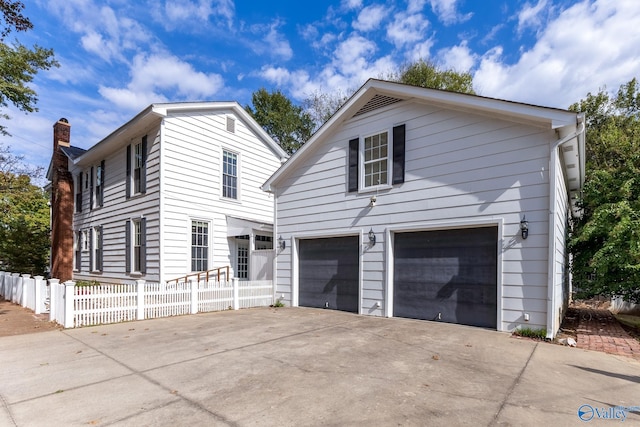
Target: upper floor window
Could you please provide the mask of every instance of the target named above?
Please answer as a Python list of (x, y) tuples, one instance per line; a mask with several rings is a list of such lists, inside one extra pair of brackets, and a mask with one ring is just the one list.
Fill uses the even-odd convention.
[(364, 188), (388, 184), (389, 147), (388, 138), (388, 132), (378, 133), (364, 138), (363, 151), (363, 164), (364, 168), (363, 179)]
[(229, 151), (223, 150), (223, 160), (222, 189), (222, 196), (227, 198), (236, 199), (238, 198), (237, 180), (238, 176), (238, 155)]
[(146, 191), (146, 174), (147, 152), (147, 135), (141, 138), (141, 142), (127, 146), (127, 172), (126, 189), (127, 197), (138, 194), (144, 194)]
[(94, 168), (91, 168), (91, 208), (102, 206), (103, 201), (104, 189), (104, 159), (99, 165)]
[(393, 127), (392, 132), (385, 131), (363, 137), (349, 140), (348, 145), (348, 169), (347, 188), (349, 192), (366, 191), (371, 191), (381, 187), (404, 183), (405, 177), (405, 124)]

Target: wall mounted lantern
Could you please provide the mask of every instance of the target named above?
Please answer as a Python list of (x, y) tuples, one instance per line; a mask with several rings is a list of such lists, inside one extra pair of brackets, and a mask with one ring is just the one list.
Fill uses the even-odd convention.
[(282, 250), (284, 250), (286, 246), (286, 242), (285, 241), (280, 234), (280, 237), (278, 239), (278, 247)]
[(529, 230), (528, 227), (528, 221), (526, 220), (526, 216), (523, 215), (523, 217), (521, 221), (520, 220), (520, 225), (521, 235), (523, 239), (527, 239)]
[(372, 246), (374, 246), (376, 242), (376, 236), (374, 232), (371, 227), (371, 229), (368, 233), (369, 242), (370, 242)]

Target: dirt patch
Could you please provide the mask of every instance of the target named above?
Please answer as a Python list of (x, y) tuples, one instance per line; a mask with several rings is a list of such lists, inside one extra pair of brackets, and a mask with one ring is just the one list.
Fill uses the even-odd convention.
[(0, 296), (0, 337), (5, 336), (9, 336), (63, 329), (59, 325), (53, 322), (49, 322), (48, 318), (48, 314), (37, 315), (32, 311), (4, 299)]

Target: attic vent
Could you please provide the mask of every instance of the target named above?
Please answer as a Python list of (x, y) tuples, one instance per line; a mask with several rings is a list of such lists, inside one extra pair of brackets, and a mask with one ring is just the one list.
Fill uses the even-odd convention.
[(226, 129), (228, 132), (235, 133), (235, 120), (233, 117), (229, 116), (227, 116), (226, 121)]
[(402, 99), (395, 98), (382, 95), (375, 95), (372, 99), (367, 102), (354, 116), (355, 117), (386, 106), (402, 101)]

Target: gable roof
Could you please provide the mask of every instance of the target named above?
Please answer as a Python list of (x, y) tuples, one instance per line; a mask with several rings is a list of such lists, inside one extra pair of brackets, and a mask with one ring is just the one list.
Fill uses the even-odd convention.
[(585, 145), (584, 116), (571, 111), (473, 95), (419, 87), (398, 83), (374, 79), (370, 79), (326, 122), (319, 129), (298, 151), (261, 186), (264, 191), (272, 191), (278, 182), (288, 175), (290, 171), (313, 151), (315, 146), (321, 143), (346, 121), (354, 117), (403, 101), (426, 103), (460, 111), (493, 116), (556, 130), (563, 141), (563, 158), (570, 183), (569, 190), (573, 199), (584, 183), (585, 169)]
[(232, 110), (273, 152), (282, 162), (288, 158), (287, 154), (241, 106), (236, 101), (222, 102), (197, 102), (163, 103), (151, 104), (127, 122), (83, 153), (72, 159), (77, 164), (89, 163), (100, 159), (114, 151), (114, 145), (126, 145), (130, 139), (138, 135), (151, 126), (174, 113), (189, 112), (199, 112)]

